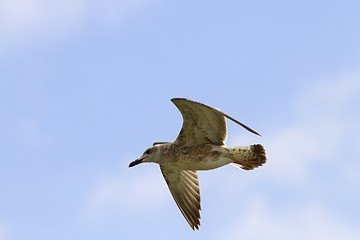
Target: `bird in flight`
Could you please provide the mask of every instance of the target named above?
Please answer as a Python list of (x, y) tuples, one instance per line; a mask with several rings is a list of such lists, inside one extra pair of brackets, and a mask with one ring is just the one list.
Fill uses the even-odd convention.
[(181, 212), (192, 229), (199, 229), (200, 221), (200, 192), (198, 180), (197, 170), (207, 170), (214, 169), (229, 164), (245, 170), (251, 170), (262, 165), (266, 162), (266, 157), (265, 150), (262, 145), (258, 144), (245, 146), (227, 147), (225, 144), (227, 134), (225, 117), (231, 120), (253, 133), (260, 136), (260, 134), (216, 108), (210, 106), (199, 102), (183, 98), (174, 98), (170, 100), (177, 106), (183, 117), (183, 123), (182, 128), (177, 138), (174, 142), (155, 142), (152, 147), (148, 148), (140, 158), (130, 163), (128, 167), (132, 167), (141, 163), (148, 162), (158, 163), (164, 178), (175, 201)]

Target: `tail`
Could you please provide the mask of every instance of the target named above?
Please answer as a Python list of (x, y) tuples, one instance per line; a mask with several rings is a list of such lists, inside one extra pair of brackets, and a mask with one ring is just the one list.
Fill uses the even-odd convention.
[(233, 160), (233, 163), (230, 163), (234, 166), (245, 170), (251, 170), (255, 168), (263, 165), (266, 161), (266, 155), (265, 150), (263, 146), (259, 144), (254, 144), (256, 145), (245, 146), (235, 147), (231, 147), (227, 148), (229, 152), (228, 153), (228, 157)]

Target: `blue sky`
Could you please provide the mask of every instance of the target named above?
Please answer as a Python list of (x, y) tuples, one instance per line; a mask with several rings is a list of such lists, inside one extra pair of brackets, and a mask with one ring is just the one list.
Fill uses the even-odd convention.
[[(56, 1), (32, 0), (1, 0), (0, 9), (0, 240), (38, 239), (262, 239), (360, 239), (360, 136), (360, 110), (360, 28), (359, 1), (184, 1), (70, 0)], [(215, 106), (262, 134), (258, 137), (229, 122), (228, 145), (264, 144), (269, 160), (264, 166), (253, 171), (242, 171), (230, 166), (199, 173), (202, 198), (202, 217), (200, 231), (191, 231), (168, 191), (157, 164), (143, 164), (129, 170), (128, 163), (137, 158), (155, 141), (171, 141), (176, 138), (182, 123), (181, 115), (169, 100), (174, 97), (185, 97)]]

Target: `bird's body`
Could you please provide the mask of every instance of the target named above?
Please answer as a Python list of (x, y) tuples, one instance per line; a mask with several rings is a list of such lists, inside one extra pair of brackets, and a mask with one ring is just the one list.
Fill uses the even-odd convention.
[(259, 159), (252, 153), (251, 146), (231, 147), (212, 145), (214, 144), (204, 144), (192, 146), (178, 146), (173, 143), (156, 144), (159, 154), (157, 157), (158, 161), (157, 163), (162, 166), (166, 166), (182, 170), (211, 170), (228, 164), (242, 161), (242, 165), (250, 168), (255, 165), (256, 167), (262, 164), (264, 159)]
[(217, 168), (231, 163), (235, 166), (246, 170), (250, 170), (262, 165), (266, 162), (266, 158), (265, 151), (262, 145), (258, 144), (245, 146), (231, 147), (225, 147), (226, 133), (226, 124), (225, 117), (235, 122), (251, 132), (258, 135), (258, 133), (241, 123), (217, 109), (207, 105), (187, 99), (179, 98), (171, 99), (179, 109), (183, 116), (184, 122), (179, 135), (175, 142), (155, 142), (152, 147), (148, 148), (140, 158), (130, 163), (129, 168), (143, 162), (154, 162), (159, 164), (165, 180), (174, 199), (180, 210), (191, 227), (197, 229), (200, 224), (200, 193), (198, 181), (197, 170), (208, 170)]
[(169, 143), (167, 144), (159, 145), (160, 156), (159, 157), (159, 163), (160, 165), (172, 167), (181, 170), (208, 170), (216, 168), (224, 165), (230, 163), (224, 158), (220, 158), (223, 148), (215, 145), (207, 144), (192, 146), (180, 147), (173, 143)]

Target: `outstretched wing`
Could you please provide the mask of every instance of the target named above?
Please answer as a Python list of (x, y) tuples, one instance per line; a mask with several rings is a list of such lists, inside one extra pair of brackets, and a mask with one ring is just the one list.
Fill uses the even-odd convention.
[(194, 230), (199, 229), (200, 221), (200, 212), (201, 208), (200, 203), (200, 194), (199, 190), (198, 177), (196, 171), (188, 170), (179, 170), (165, 167), (160, 165), (161, 170), (165, 180), (172, 195), (177, 205), (190, 226)]
[(260, 136), (260, 134), (226, 114), (215, 108), (198, 102), (182, 98), (174, 98), (170, 100), (177, 106), (180, 111), (183, 117), (183, 124), (180, 133), (175, 142), (175, 144), (185, 146), (189, 146), (193, 145), (210, 143), (216, 145), (224, 145), (226, 138), (227, 133), (226, 128), (226, 124), (225, 117), (235, 122), (243, 127), (249, 131)]

